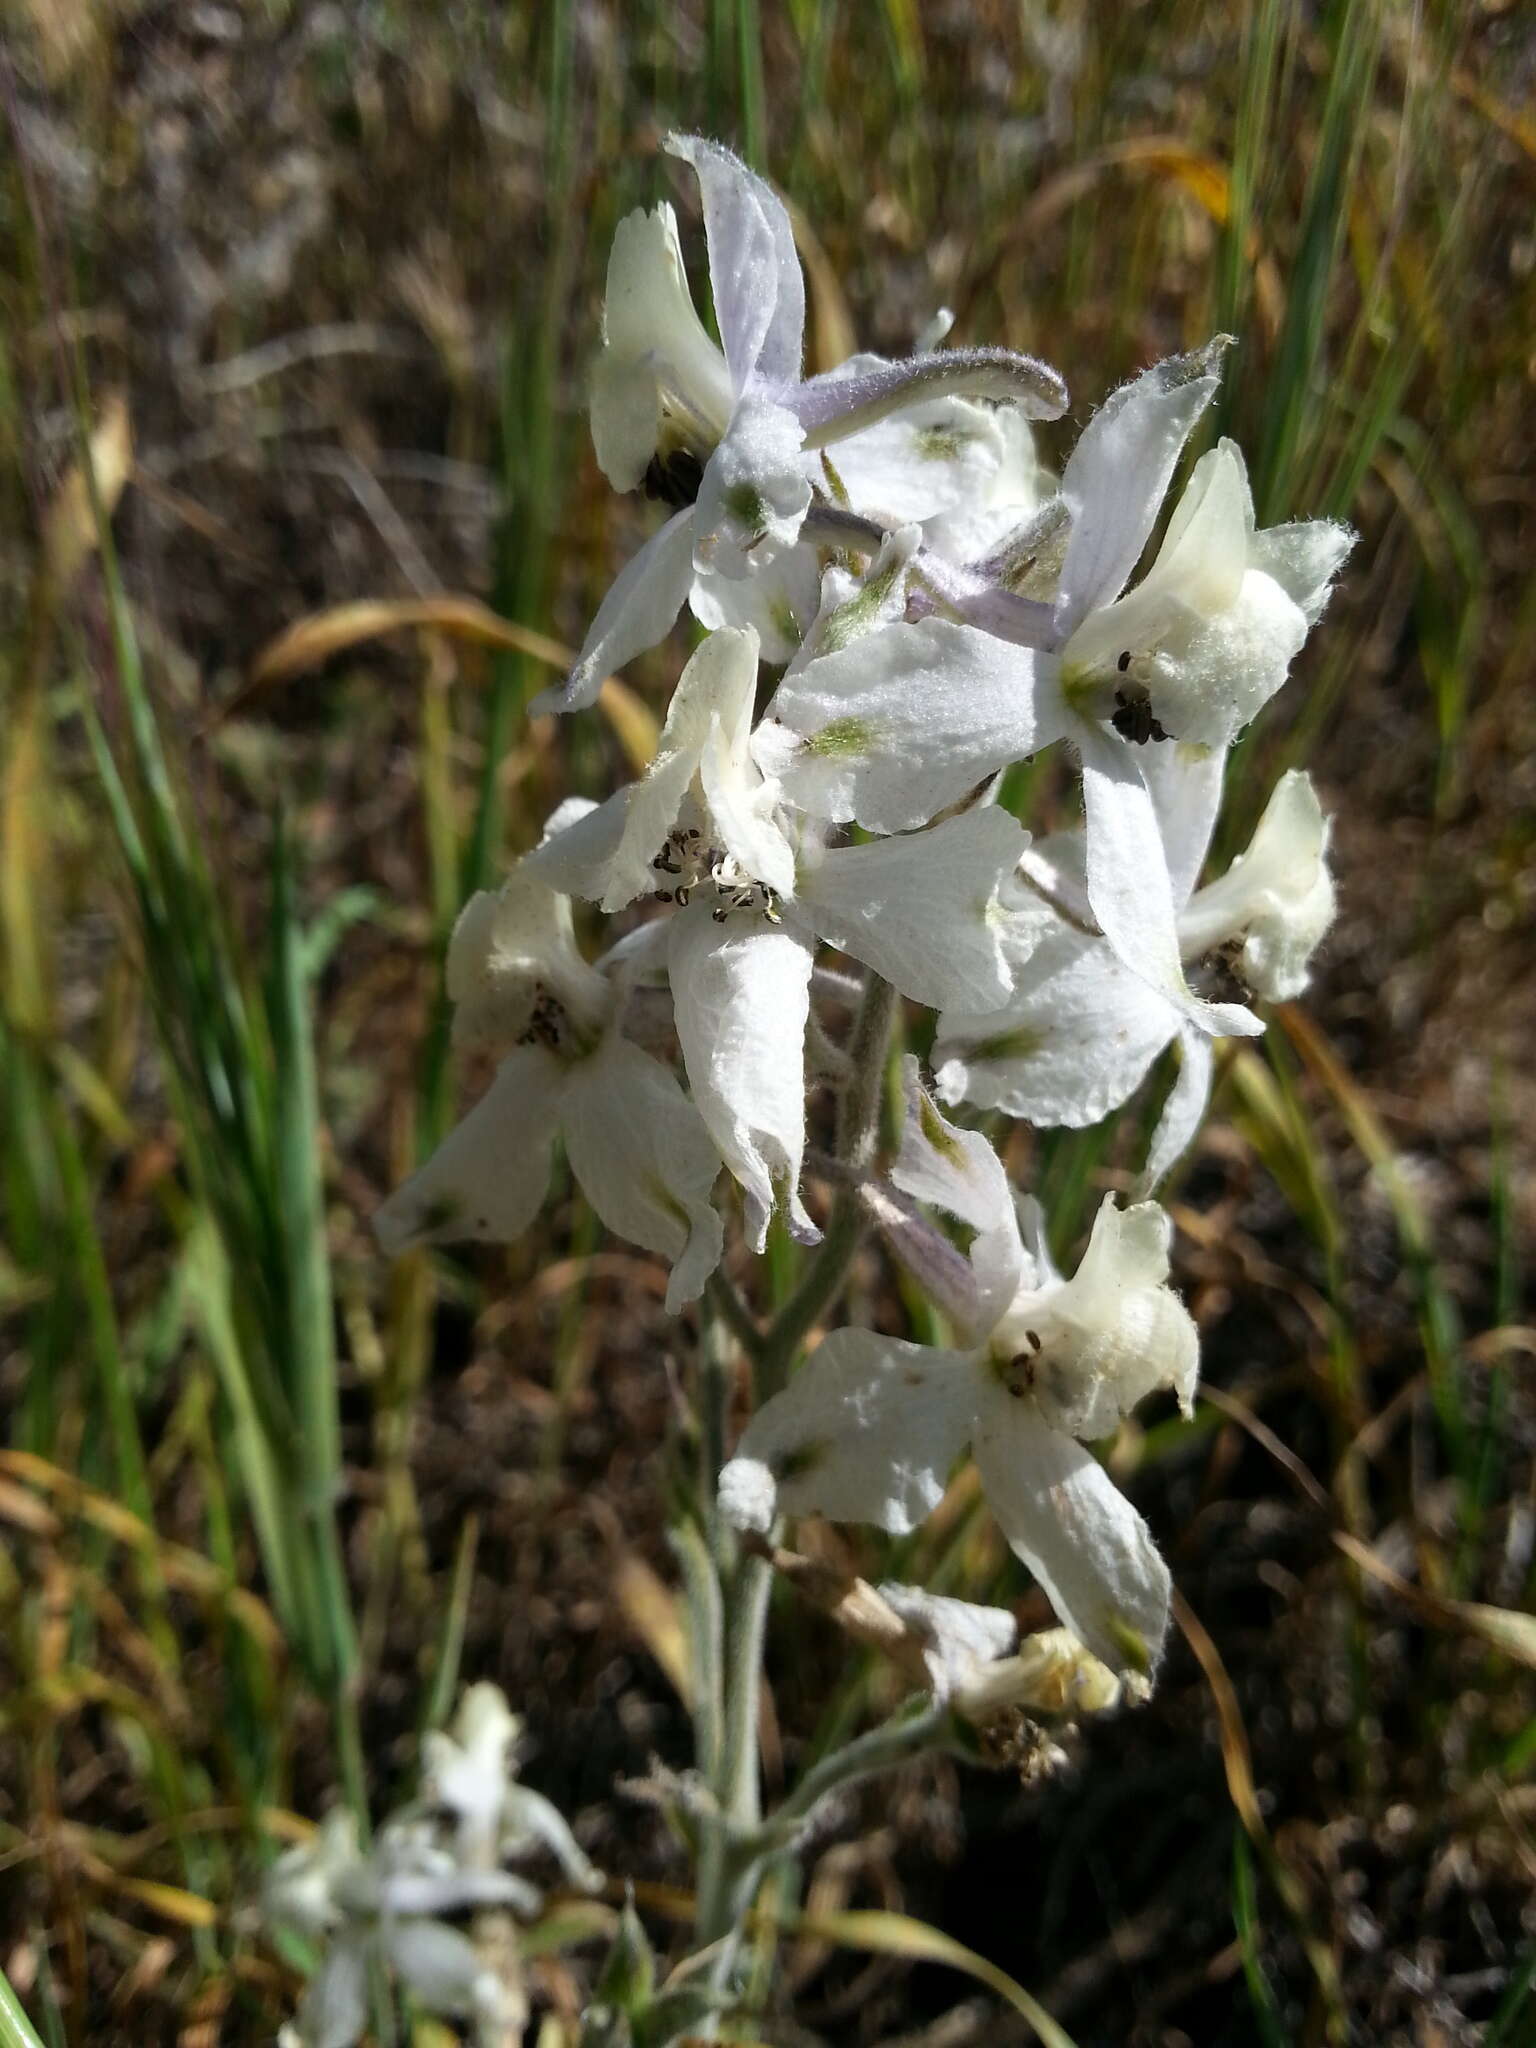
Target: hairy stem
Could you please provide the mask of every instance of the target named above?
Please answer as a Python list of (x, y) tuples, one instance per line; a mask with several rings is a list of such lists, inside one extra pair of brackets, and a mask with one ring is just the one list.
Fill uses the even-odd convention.
[(821, 1800), (838, 1788), (897, 1765), (917, 1755), (943, 1745), (952, 1718), (946, 1706), (926, 1705), (898, 1714), (857, 1739), (828, 1754), (808, 1770), (788, 1798), (763, 1827), (760, 1840), (764, 1854), (776, 1850), (792, 1839), (798, 1828), (811, 1817)]

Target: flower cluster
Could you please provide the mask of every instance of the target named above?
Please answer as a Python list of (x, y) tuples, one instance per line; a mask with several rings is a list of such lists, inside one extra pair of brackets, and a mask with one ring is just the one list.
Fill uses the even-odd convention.
[[(537, 1886), (504, 1866), (542, 1849), (552, 1853), (569, 1883), (590, 1892), (602, 1883), (555, 1806), (514, 1778), (519, 1723), (497, 1686), (481, 1682), (464, 1692), (452, 1732), (424, 1736), (421, 1798), (387, 1819), (367, 1853), (360, 1846), (355, 1815), (334, 1809), (310, 1841), (285, 1852), (268, 1872), (261, 1903), (269, 1926), (323, 1944), (324, 1953), (285, 2041), (293, 2048), (346, 2048), (363, 2037), (368, 2018), (370, 1971), (385, 1966), (427, 2011), (470, 2021), (480, 2048), (499, 2048), (520, 2037), (526, 2011), (513, 1924), (536, 1917), (544, 1902)], [(467, 1913), (479, 1916), (471, 1934), (451, 1922)]]
[[(1007, 1536), (1088, 1650), (1120, 1671), (1149, 1668), (1167, 1627), (1168, 1577), (1145, 1528), (1090, 1450), (1146, 1392), (1166, 1386), (1188, 1407), (1199, 1366), (1195, 1327), (1168, 1285), (1169, 1220), (1153, 1201), (1106, 1202), (1070, 1279), (1053, 1267), (1036, 1207), (1015, 1197), (988, 1142), (936, 1106), (1080, 1127), (1123, 1104), (1170, 1045), (1180, 1063), (1145, 1164), (1147, 1196), (1192, 1138), (1208, 1096), (1214, 1039), (1260, 1032), (1253, 999), (1294, 996), (1333, 913), (1325, 820), (1304, 774), (1282, 779), (1245, 855), (1201, 887), (1229, 745), (1283, 682), (1352, 540), (1328, 521), (1258, 528), (1241, 453), (1225, 439), (1198, 458), (1139, 577), (1184, 449), (1216, 391), (1225, 342), (1159, 363), (1108, 397), (1053, 478), (1032, 429), (1066, 410), (1066, 386), (1045, 364), (1004, 349), (937, 347), (897, 362), (863, 354), (822, 375), (802, 375), (804, 290), (788, 214), (769, 187), (717, 144), (672, 138), (701, 191), (717, 345), (694, 307), (671, 206), (631, 214), (613, 247), (590, 416), (599, 463), (613, 486), (662, 500), (670, 515), (618, 576), (552, 709), (589, 705), (608, 672), (662, 640), (686, 606), (706, 632), (680, 676), (648, 772), (601, 804), (564, 803), (498, 893), (474, 898), (455, 931), (448, 967), (458, 1038), (500, 1060), (485, 1097), (377, 1217), (385, 1245), (515, 1237), (541, 1206), (555, 1139), (603, 1222), (671, 1263), (670, 1308), (697, 1297), (722, 1256), (721, 1169), (740, 1190), (747, 1241), (760, 1251), (775, 1213), (802, 1242), (819, 1235), (802, 1193), (808, 1090), (847, 1064), (830, 1024), (857, 991), (845, 963), (937, 1014), (932, 1095), (909, 1067), (907, 1128), (895, 1163), (865, 1177), (869, 1214), (949, 1313), (962, 1347), (944, 1351), (844, 1329), (757, 1413), (721, 1482), (725, 1509), (746, 1528), (810, 1510), (902, 1531), (931, 1510), (967, 1447)], [(1004, 770), (1061, 745), (1081, 770), (1082, 825), (1035, 840), (998, 798)]]

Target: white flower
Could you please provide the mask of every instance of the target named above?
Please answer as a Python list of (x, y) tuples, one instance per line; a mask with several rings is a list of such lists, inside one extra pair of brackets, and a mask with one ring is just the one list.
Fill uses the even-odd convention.
[[(1279, 686), (1353, 538), (1346, 529), (1321, 520), (1257, 532), (1240, 455), (1225, 442), (1198, 463), (1153, 569), (1139, 586), (1120, 596), (1149, 537), (1186, 439), (1216, 390), (1219, 343), (1192, 356), (1171, 358), (1111, 395), (1085, 428), (1062, 475), (1058, 507), (1046, 506), (1016, 548), (1000, 547), (993, 560), (949, 568), (926, 549), (914, 563), (914, 595), (928, 585), (927, 607), (949, 611), (942, 648), (892, 640), (882, 656), (891, 675), (873, 675), (868, 751), (891, 745), (892, 759), (855, 763), (865, 784), (900, 772), (902, 752), (915, 746), (927, 681), (934, 759), (939, 771), (984, 773), (1065, 737), (1081, 755), (1087, 832), (1086, 891), (1094, 918), (1117, 957), (1204, 1035), (1252, 1035), (1260, 1026), (1239, 1004), (1203, 1004), (1189, 989), (1182, 970), (1175, 900), (1155, 814), (1149, 759), (1170, 738), (1221, 746)], [(807, 752), (794, 760), (781, 750), (781, 771), (792, 794), (806, 778), (828, 779), (814, 748), (857, 728), (857, 654), (829, 674), (843, 707), (805, 696), (798, 676), (772, 708), (776, 720), (801, 732)], [(915, 698), (919, 713), (889, 718), (886, 699)], [(845, 772), (831, 800), (857, 804), (862, 798)], [(978, 632), (999, 640), (990, 653), (967, 636)], [(938, 677), (953, 676), (959, 687), (945, 694)], [(1043, 602), (1057, 560), (1053, 601)]]
[(554, 1138), (561, 1136), (574, 1174), (606, 1227), (674, 1262), (667, 1304), (672, 1313), (698, 1294), (721, 1256), (723, 1227), (709, 1197), (721, 1163), (703, 1122), (669, 1070), (620, 1034), (622, 993), (581, 959), (572, 934), (569, 904), (523, 863), (496, 895), (481, 892), (465, 907), (449, 947), (448, 982), (460, 1041), (506, 1050), (490, 1088), (426, 1163), (375, 1213), (374, 1228), (387, 1253), (414, 1245), (475, 1239), (509, 1243), (527, 1228), (545, 1200)]
[(342, 1915), (333, 1895), (338, 1877), (360, 1863), (355, 1816), (340, 1806), (327, 1814), (309, 1841), (293, 1846), (276, 1859), (265, 1877), (262, 1890), (262, 1908), (271, 1920), (313, 1939), (338, 1925)]
[(465, 1689), (451, 1731), (431, 1730), (422, 1736), (423, 1801), (445, 1811), (453, 1817), (459, 1856), (469, 1866), (488, 1867), (496, 1863), (500, 1844), (503, 1811), (522, 1729), (521, 1719), (512, 1713), (502, 1691), (492, 1683), (482, 1682)]
[[(1128, 1100), (1165, 1047), (1178, 1038), (1182, 1065), (1148, 1154), (1147, 1186), (1162, 1178), (1192, 1138), (1204, 1113), (1211, 1073), (1211, 1038), (1198, 1024), (1220, 1017), (1219, 1006), (1191, 1015), (1125, 967), (1105, 940), (1090, 935), (1081, 834), (1066, 834), (1031, 848), (1023, 869), (1047, 900), (1023, 887), (1013, 893), (1019, 925), (1016, 990), (1002, 1010), (985, 1015), (944, 1012), (939, 1021), (933, 1056), (938, 1093), (947, 1102), (965, 1101), (1040, 1125), (1087, 1126)], [(1148, 780), (1163, 836), (1182, 959), (1190, 964), (1213, 956), (1265, 999), (1290, 999), (1305, 986), (1310, 956), (1331, 922), (1335, 898), (1326, 863), (1327, 826), (1309, 777), (1293, 770), (1280, 780), (1246, 853), (1218, 880), (1195, 891), (1220, 796), (1224, 755), (1169, 744), (1148, 761)]]
[(451, 1732), (433, 1731), (423, 1736), (423, 1805), (450, 1813), (455, 1825), (455, 1852), (461, 1866), (485, 1869), (544, 1847), (553, 1854), (569, 1880), (584, 1890), (600, 1890), (603, 1879), (580, 1848), (566, 1820), (547, 1798), (515, 1780), (516, 1750), (523, 1726), (496, 1685), (482, 1681), (464, 1692)]
[[(1098, 716), (1125, 715), (1140, 703), (1150, 735), (1224, 747), (1279, 689), (1354, 538), (1349, 529), (1321, 520), (1258, 532), (1243, 457), (1234, 442), (1223, 440), (1197, 462), (1151, 569), (1129, 593), (1087, 611), (1062, 648), (1062, 686), (1069, 699)], [(1088, 503), (1081, 516), (1091, 520), (1096, 508)]]
[[(610, 262), (602, 353), (593, 380), (593, 430), (599, 461), (618, 489), (644, 481), (680, 508), (626, 566), (600, 607), (563, 691), (549, 694), (536, 708), (569, 710), (592, 701), (604, 675), (661, 639), (688, 600), (706, 625), (753, 625), (771, 651), (785, 659), (814, 602), (815, 570), (811, 554), (757, 596), (731, 595), (729, 585), (754, 586), (795, 548), (821, 472), (818, 450), (872, 433), (849, 459), (868, 484), (891, 496), (896, 468), (878, 425), (906, 407), (934, 408), (960, 393), (1009, 401), (1030, 417), (1056, 417), (1067, 401), (1060, 378), (1035, 360), (1000, 349), (949, 349), (895, 363), (862, 356), (828, 374), (801, 380), (804, 289), (788, 215), (771, 188), (722, 147), (701, 138), (672, 136), (665, 147), (693, 167), (702, 193), (712, 295), (723, 347), (715, 349), (691, 305), (671, 208), (631, 216), (621, 225)], [(930, 411), (914, 430), (930, 452), (917, 464), (945, 488), (908, 492), (891, 516), (912, 505), (935, 513), (956, 502), (985, 435), (979, 418)]]
[(1197, 958), (1214, 948), (1241, 945), (1235, 964), (1244, 982), (1266, 1000), (1291, 1000), (1306, 988), (1312, 955), (1333, 921), (1336, 902), (1327, 860), (1329, 821), (1323, 815), (1309, 774), (1292, 770), (1278, 782), (1246, 853), (1238, 857), (1225, 875), (1196, 893), (1179, 913), (1180, 944), (1187, 958)]
[(774, 1511), (870, 1521), (894, 1533), (909, 1530), (939, 1503), (953, 1462), (969, 1444), (990, 1502), (1015, 1552), (1032, 1568), (1060, 1615), (1094, 1654), (1117, 1668), (1149, 1669), (1158, 1658), (1168, 1619), (1168, 1574), (1142, 1521), (1079, 1439), (1101, 1436), (1153, 1388), (1172, 1387), (1187, 1410), (1199, 1367), (1194, 1324), (1167, 1285), (1169, 1221), (1154, 1203), (1121, 1210), (1107, 1197), (1076, 1275), (1064, 1280), (1051, 1266), (1032, 1204), (1021, 1212), (1032, 1242), (1026, 1246), (1000, 1163), (982, 1136), (950, 1127), (922, 1090), (908, 1062), (908, 1125), (892, 1178), (903, 1194), (941, 1206), (972, 1228), (976, 1310), (968, 1351), (942, 1351), (853, 1329), (833, 1333), (799, 1375), (755, 1415), (722, 1479), (721, 1502), (737, 1519), (764, 1527)]
[(1000, 1004), (1013, 984), (1002, 941), (999, 895), (1028, 841), (1009, 814), (983, 807), (946, 819), (929, 831), (830, 847), (815, 820), (786, 811), (777, 778), (761, 769), (751, 727), (758, 652), (755, 633), (745, 630), (711, 633), (689, 662), (673, 695), (655, 758), (647, 774), (529, 856), (529, 873), (615, 910), (645, 891), (674, 906), (667, 956), (676, 1025), (694, 1100), (725, 1163), (745, 1192), (749, 1239), (761, 1250), (772, 1211), (781, 1206), (797, 1236), (816, 1236), (798, 1193), (804, 1138), (804, 1041), (813, 951), (822, 940), (860, 960), (911, 998), (936, 1008), (970, 990)]
[(498, 1869), (464, 1869), (453, 1853), (436, 1845), (430, 1827), (413, 1821), (387, 1823), (369, 1857), (359, 1853), (352, 1816), (333, 1812), (310, 1843), (284, 1853), (269, 1872), (262, 1899), (270, 1921), (327, 1941), (324, 1956), (308, 1987), (289, 2037), (305, 2048), (349, 2048), (363, 2036), (368, 2012), (368, 1974), (374, 1958), (392, 1968), (424, 2007), (439, 2014), (472, 2016), (488, 2043), (506, 2011), (506, 1989), (466, 1936), (436, 1916), (482, 1907), (513, 1909), (529, 1917), (539, 1909), (540, 1894), (522, 1880)]

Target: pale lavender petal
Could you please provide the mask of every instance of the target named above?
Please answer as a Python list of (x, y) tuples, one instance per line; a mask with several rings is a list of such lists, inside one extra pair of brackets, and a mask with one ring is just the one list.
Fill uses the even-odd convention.
[(722, 341), (738, 396), (755, 380), (775, 389), (793, 384), (800, 375), (804, 320), (804, 284), (789, 217), (777, 194), (730, 151), (704, 137), (671, 135), (665, 143), (667, 151), (690, 164), (699, 180), (708, 246), (712, 296)]
[(901, 408), (944, 395), (983, 397), (1014, 402), (1027, 418), (1054, 419), (1066, 409), (1067, 387), (1056, 372), (1034, 358), (1002, 348), (976, 347), (950, 349), (870, 366), (851, 375), (840, 371), (813, 377), (785, 396), (806, 429), (806, 446), (818, 448), (862, 430)]

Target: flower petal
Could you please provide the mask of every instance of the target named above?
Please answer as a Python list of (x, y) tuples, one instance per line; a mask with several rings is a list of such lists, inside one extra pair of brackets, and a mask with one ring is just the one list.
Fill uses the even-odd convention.
[(1224, 942), (1242, 938), (1241, 972), (1258, 995), (1277, 1000), (1293, 999), (1307, 984), (1311, 956), (1333, 920), (1335, 897), (1326, 857), (1329, 827), (1308, 774), (1291, 770), (1278, 782), (1248, 848), (1224, 874), (1194, 896), (1179, 919), (1179, 940), (1184, 953), (1193, 958)]
[(364, 2035), (368, 2017), (368, 1959), (365, 1935), (348, 1932), (332, 1939), (318, 1970), (305, 1990), (297, 2015), (298, 2036), (304, 2048), (352, 2048)]
[(981, 1343), (1009, 1307), (1021, 1285), (1038, 1284), (1025, 1256), (1006, 1172), (993, 1147), (981, 1133), (956, 1128), (943, 1117), (921, 1085), (917, 1059), (908, 1056), (903, 1065), (906, 1118), (898, 1155), (889, 1172), (894, 1185), (912, 1198), (939, 1207), (969, 1226), (976, 1234), (969, 1253), (980, 1295), (978, 1315), (967, 1337)]
[(728, 150), (706, 138), (672, 134), (664, 145), (669, 153), (689, 163), (698, 178), (702, 197), (714, 310), (737, 395), (755, 381), (775, 389), (795, 382), (800, 373), (804, 318), (804, 285), (788, 214), (774, 190)]
[(1262, 1023), (1241, 1005), (1203, 1003), (1187, 988), (1180, 959), (1171, 880), (1153, 800), (1131, 745), (1085, 720), (1075, 736), (1081, 752), (1087, 835), (1087, 887), (1092, 908), (1116, 956), (1209, 1035), (1250, 1036), (1262, 1032)]
[(837, 652), (821, 655), (784, 680), (770, 702), (767, 716), (799, 741), (781, 741), (784, 757), (779, 776), (787, 800), (814, 816), (840, 822), (855, 820), (871, 832), (894, 833), (912, 830), (962, 798), (997, 769), (1024, 758), (1057, 733), (1039, 730), (1034, 654), (971, 628), (929, 618), (916, 624), (896, 623), (867, 634)]
[(799, 899), (818, 932), (830, 943), (865, 963), (905, 994), (928, 1007), (996, 1008), (1012, 989), (1014, 973), (999, 896), (1027, 844), (1027, 836), (1010, 813), (986, 805), (944, 820), (926, 831), (830, 850), (799, 876)]
[(549, 886), (536, 867), (524, 862), (514, 869), (498, 892), (478, 891), (461, 911), (449, 943), (446, 966), (446, 991), (454, 1007), (454, 1044), (503, 1051), (521, 1039), (541, 995), (557, 1001), (576, 1028), (599, 1028), (612, 1006), (612, 993), (604, 977), (587, 964), (576, 946), (568, 897)]
[(476, 2004), (481, 1979), (489, 1974), (485, 1960), (468, 1936), (436, 1919), (383, 1920), (380, 1927), (380, 1944), (392, 1967), (425, 2009), (440, 2016), (468, 2013)]
[(562, 1101), (561, 1125), (572, 1170), (607, 1229), (674, 1262), (666, 1307), (672, 1315), (697, 1296), (719, 1262), (723, 1241), (722, 1223), (709, 1197), (720, 1170), (720, 1158), (698, 1112), (665, 1066), (625, 1039), (614, 1037), (593, 1057), (570, 1068)]
[(797, 545), (780, 551), (751, 578), (732, 578), (710, 571), (695, 574), (690, 596), (691, 609), (699, 623), (711, 631), (723, 628), (751, 628), (759, 635), (762, 661), (778, 665), (789, 662), (800, 648), (816, 617), (820, 595), (820, 576), (815, 552), (809, 545)]
[(569, 712), (594, 703), (605, 678), (639, 654), (658, 644), (670, 631), (688, 595), (693, 573), (693, 506), (684, 507), (643, 544), (615, 578), (600, 606), (565, 685), (541, 693), (530, 706), (531, 715)]
[(940, 1017), (932, 1056), (939, 1095), (946, 1102), (964, 1101), (1042, 1126), (1086, 1127), (1129, 1099), (1180, 1025), (1181, 1011), (1115, 958), (1106, 943), (1063, 928), (1043, 939), (1018, 971), (1018, 984), (1006, 1007), (986, 1014), (945, 1011)]
[(551, 1801), (529, 1787), (515, 1783), (508, 1788), (505, 1806), (506, 1822), (505, 1853), (516, 1856), (535, 1843), (552, 1853), (566, 1877), (586, 1891), (600, 1890), (604, 1880), (578, 1844), (568, 1822)]
[(678, 1035), (695, 1103), (729, 1170), (744, 1189), (747, 1236), (757, 1252), (764, 1248), (769, 1217), (776, 1206), (784, 1205), (792, 1233), (810, 1242), (818, 1235), (799, 1198), (799, 1182), (804, 1139), (804, 1032), (808, 1013), (812, 947), (797, 934), (752, 913), (737, 913), (718, 923), (705, 903), (697, 901), (671, 919), (669, 966)]
[(1205, 747), (1171, 741), (1143, 748), (1138, 762), (1157, 813), (1175, 904), (1182, 909), (1197, 884), (1220, 808), (1227, 755), (1226, 747)]
[[(913, 405), (836, 444), (834, 468), (850, 503), (888, 529), (962, 510), (988, 495), (1007, 450), (1000, 422), (1006, 415), (959, 398), (944, 397)], [(835, 377), (851, 376), (882, 365), (877, 357), (853, 357), (828, 375)]]
[(818, 1512), (836, 1520), (872, 1523), (894, 1534), (910, 1530), (939, 1504), (952, 1467), (970, 1435), (976, 1375), (970, 1354), (948, 1352), (851, 1328), (828, 1336), (790, 1384), (757, 1411), (720, 1478), (722, 1510), (741, 1525), (766, 1529), (775, 1511), (791, 1515)]
[(591, 430), (598, 463), (613, 488), (623, 493), (638, 486), (659, 446), (666, 412), (685, 400), (688, 425), (696, 425), (711, 444), (726, 430), (734, 398), (725, 361), (701, 323), (688, 288), (673, 209), (664, 201), (653, 211), (635, 210), (618, 223), (609, 259), (603, 319), (604, 346), (593, 373), (590, 397)]
[(1217, 389), (1218, 344), (1193, 354), (1168, 358), (1110, 395), (1085, 427), (1063, 472), (1061, 490), (1074, 519), (1059, 583), (1057, 617), (1061, 638), (1066, 639), (1089, 612), (1116, 599), (1142, 553), (1187, 437)]
[(1144, 1202), (1122, 1209), (1107, 1195), (1095, 1218), (1089, 1244), (1072, 1279), (1016, 1298), (998, 1331), (993, 1348), (1008, 1364), (1010, 1385), (1026, 1389), (1044, 1423), (1086, 1442), (1108, 1436), (1145, 1396), (1164, 1387), (1174, 1390), (1186, 1415), (1190, 1412), (1199, 1369), (1198, 1334), (1185, 1306), (1168, 1284), (1171, 1221), (1156, 1203)]
[(1309, 625), (1317, 622), (1327, 602), (1333, 580), (1359, 537), (1347, 526), (1327, 520), (1297, 521), (1254, 533), (1250, 548), (1250, 564), (1270, 576), (1300, 609)]
[(1009, 1655), (1018, 1639), (1018, 1623), (1010, 1611), (932, 1594), (921, 1588), (885, 1580), (875, 1588), (884, 1601), (924, 1646), (924, 1661), (934, 1699), (942, 1705), (958, 1690), (984, 1681), (988, 1666)]
[(467, 1241), (511, 1242), (530, 1225), (542, 1204), (548, 1185), (550, 1147), (558, 1124), (563, 1070), (561, 1062), (541, 1046), (515, 1048), (502, 1062), (489, 1089), (435, 1151), (431, 1158), (377, 1210), (371, 1222), (382, 1248), (390, 1257), (417, 1245)]
[(1014, 1398), (994, 1379), (984, 1391), (972, 1449), (987, 1498), (1013, 1550), (1035, 1574), (1061, 1620), (1111, 1669), (1148, 1671), (1157, 1664), (1168, 1624), (1170, 1577), (1143, 1520), (1088, 1450), (1043, 1422), (1029, 1397)]
[(694, 565), (696, 572), (738, 580), (754, 578), (796, 542), (813, 494), (802, 465), (800, 428), (791, 411), (770, 400), (748, 396), (738, 406), (729, 430), (706, 463), (694, 510)]
[(1205, 1034), (1185, 1027), (1179, 1034), (1180, 1062), (1178, 1074), (1165, 1102), (1150, 1144), (1145, 1169), (1137, 1190), (1142, 1195), (1150, 1194), (1171, 1170), (1196, 1137), (1209, 1102), (1213, 1067), (1213, 1041)]

